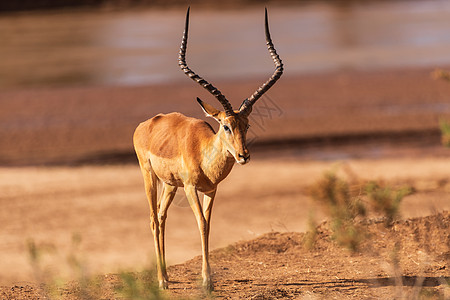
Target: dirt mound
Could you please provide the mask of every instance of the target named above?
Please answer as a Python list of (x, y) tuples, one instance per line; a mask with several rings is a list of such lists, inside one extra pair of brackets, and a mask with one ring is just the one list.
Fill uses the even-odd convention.
[[(403, 297), (409, 299), (419, 295), (431, 299), (449, 297), (450, 283), (450, 213), (446, 211), (431, 216), (398, 221), (390, 227), (385, 227), (383, 220), (370, 220), (361, 225), (366, 229), (368, 238), (363, 244), (359, 253), (352, 253), (348, 250), (338, 247), (332, 239), (327, 222), (319, 225), (312, 250), (305, 247), (306, 233), (283, 233), (271, 232), (250, 241), (243, 241), (211, 252), (211, 260), (215, 285), (213, 295), (219, 298), (238, 299), (242, 298), (261, 299), (272, 299), (306, 297), (331, 298), (355, 297), (359, 299), (364, 298), (381, 298)], [(192, 297), (196, 298), (203, 296), (200, 284), (201, 257), (196, 257), (188, 262), (170, 267), (168, 271), (172, 281), (168, 292), (169, 296)], [(33, 284), (18, 285), (0, 288), (1, 299), (36, 299), (43, 296), (42, 290)], [(99, 278), (102, 284), (96, 284), (100, 297), (107, 299), (118, 297), (113, 293), (120, 281), (118, 275), (105, 275)], [(74, 282), (59, 291), (63, 299), (75, 299), (79, 297), (80, 286)]]

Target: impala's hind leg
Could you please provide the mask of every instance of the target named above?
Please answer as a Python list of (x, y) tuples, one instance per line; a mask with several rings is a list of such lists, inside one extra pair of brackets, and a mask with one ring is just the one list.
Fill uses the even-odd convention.
[(163, 185), (163, 189), (159, 203), (158, 208), (159, 233), (159, 243), (161, 256), (162, 266), (162, 274), (166, 282), (168, 281), (168, 277), (166, 269), (165, 250), (165, 226), (167, 215), (167, 211), (177, 191), (177, 187), (169, 185), (164, 183)]
[(159, 283), (160, 288), (165, 289), (167, 288), (167, 282), (164, 277), (163, 272), (163, 266), (159, 236), (160, 236), (160, 229), (158, 217), (157, 192), (158, 179), (149, 165), (148, 166), (141, 164), (141, 170), (144, 178), (145, 188), (146, 194), (148, 199), (150, 211), (150, 221), (151, 229), (153, 234), (157, 265), (157, 275)]

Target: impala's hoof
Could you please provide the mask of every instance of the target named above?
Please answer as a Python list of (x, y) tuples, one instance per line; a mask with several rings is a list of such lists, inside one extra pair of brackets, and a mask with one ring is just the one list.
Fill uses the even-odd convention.
[(168, 284), (166, 280), (160, 280), (159, 283), (159, 288), (163, 290), (169, 289), (168, 288)]
[(214, 286), (212, 280), (208, 279), (209, 280), (204, 280), (203, 283), (203, 288), (208, 292), (212, 292), (214, 290)]

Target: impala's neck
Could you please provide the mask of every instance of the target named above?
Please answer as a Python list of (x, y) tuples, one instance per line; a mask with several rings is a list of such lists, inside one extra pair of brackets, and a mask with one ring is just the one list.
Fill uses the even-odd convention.
[(202, 168), (207, 176), (211, 181), (212, 183), (217, 184), (225, 178), (229, 173), (234, 165), (235, 159), (232, 154), (228, 151), (227, 142), (224, 136), (224, 131), (220, 128), (218, 132), (210, 137), (202, 151)]

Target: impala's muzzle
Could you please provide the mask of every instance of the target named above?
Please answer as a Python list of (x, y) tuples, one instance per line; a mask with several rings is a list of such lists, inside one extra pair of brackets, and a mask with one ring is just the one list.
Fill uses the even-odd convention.
[(242, 165), (243, 165), (250, 161), (250, 155), (247, 151), (247, 153), (243, 155), (244, 154), (238, 154), (238, 158), (237, 162)]

